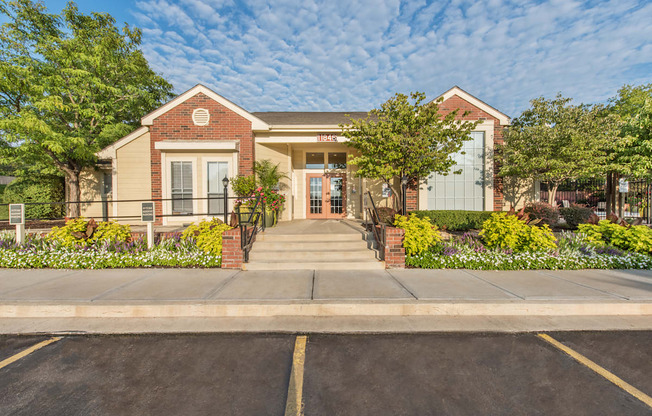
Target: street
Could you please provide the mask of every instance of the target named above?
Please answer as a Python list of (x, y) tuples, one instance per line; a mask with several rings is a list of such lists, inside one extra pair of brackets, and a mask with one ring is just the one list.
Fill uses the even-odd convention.
[[(651, 415), (652, 407), (644, 402), (652, 393), (652, 332), (560, 332), (546, 334), (642, 392), (643, 400), (634, 396), (534, 333), (511, 334), (461, 333), (362, 335), (305, 335), (305, 360), (297, 358), (296, 347), (303, 336), (284, 334), (200, 334), (93, 336), (0, 336), (0, 415), (128, 415), (279, 415), (288, 414), (290, 401), (299, 400), (298, 409), (307, 415), (477, 415), (485, 414), (562, 415)], [(7, 364), (7, 360), (44, 341), (50, 342)], [(301, 381), (292, 389), (291, 375)]]

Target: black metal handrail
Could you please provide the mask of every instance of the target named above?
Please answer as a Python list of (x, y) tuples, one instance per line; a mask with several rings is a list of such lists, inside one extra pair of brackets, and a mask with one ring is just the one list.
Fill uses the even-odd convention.
[(367, 207), (367, 215), (371, 218), (372, 222), (372, 229), (374, 237), (378, 247), (378, 252), (380, 260), (384, 260), (385, 246), (386, 248), (385, 234), (386, 236), (385, 230), (386, 224), (381, 223), (379, 214), (376, 207), (370, 192), (367, 190), (367, 197), (371, 205), (371, 208)]
[[(264, 230), (265, 226), (264, 220), (265, 210), (264, 202), (262, 201), (260, 196), (258, 196), (252, 209), (250, 212), (241, 212), (240, 206), (236, 207), (236, 212), (238, 219), (238, 226), (240, 230), (241, 240), (241, 248), (243, 252), (243, 262), (246, 263), (249, 261), (249, 254), (258, 233), (260, 229)], [(245, 221), (243, 218), (245, 214), (248, 214)], [(262, 225), (258, 226), (262, 219)], [(257, 209), (260, 204), (261, 209)]]

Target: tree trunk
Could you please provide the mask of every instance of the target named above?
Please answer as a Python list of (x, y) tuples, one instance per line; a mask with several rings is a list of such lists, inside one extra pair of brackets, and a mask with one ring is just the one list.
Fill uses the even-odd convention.
[(551, 189), (549, 185), (548, 200), (548, 204), (553, 206), (555, 205), (555, 201), (556, 195), (559, 185), (557, 182), (556, 184), (552, 185), (552, 187)]
[(611, 195), (613, 191), (612, 180), (613, 173), (607, 173), (606, 185), (605, 194), (606, 203), (605, 206), (605, 215), (609, 215), (610, 212), (612, 212), (613, 208), (612, 202)]
[(67, 218), (77, 218), (81, 215), (80, 204), (80, 200), (81, 194), (79, 177), (81, 172), (76, 170), (74, 171), (67, 171), (66, 174), (67, 199), (66, 202), (68, 202), (67, 207)]

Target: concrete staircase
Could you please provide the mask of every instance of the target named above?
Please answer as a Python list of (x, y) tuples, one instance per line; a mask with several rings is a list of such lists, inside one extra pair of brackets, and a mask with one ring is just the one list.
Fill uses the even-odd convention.
[(249, 262), (244, 265), (243, 270), (299, 270), (304, 269), (327, 270), (375, 270), (384, 269), (384, 262), (378, 261), (376, 252), (371, 248), (371, 242), (365, 241), (361, 233), (305, 234), (271, 234), (263, 233), (258, 235), (250, 253)]

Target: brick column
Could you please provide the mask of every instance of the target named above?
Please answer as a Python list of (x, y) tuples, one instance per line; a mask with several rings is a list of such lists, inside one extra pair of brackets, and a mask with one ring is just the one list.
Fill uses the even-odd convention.
[(243, 252), (241, 246), (241, 236), (239, 228), (234, 228), (224, 232), (222, 235), (223, 244), (222, 249), (222, 261), (221, 268), (230, 269), (241, 269), (243, 264)]
[(418, 210), (418, 189), (415, 189), (409, 186), (406, 190), (406, 208), (408, 212), (414, 211)]
[(405, 230), (393, 227), (385, 227), (385, 240), (386, 242), (384, 255), (386, 268), (405, 268), (405, 250), (403, 246), (403, 242)]

